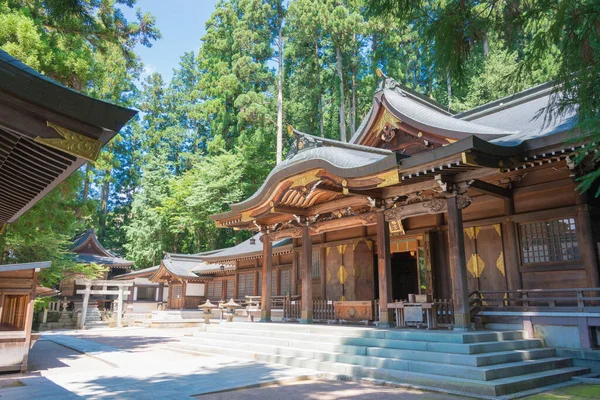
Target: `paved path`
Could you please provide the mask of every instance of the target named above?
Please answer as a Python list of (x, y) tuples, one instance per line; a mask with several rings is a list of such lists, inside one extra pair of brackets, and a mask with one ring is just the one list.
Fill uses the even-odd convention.
[[(263, 382), (295, 380), (299, 377), (313, 376), (315, 371), (218, 356), (192, 356), (163, 349), (164, 344), (192, 331), (181, 329), (159, 330), (137, 329), (81, 332), (74, 334), (45, 334), (35, 345), (30, 354), (31, 374), (20, 379), (26, 386), (0, 389), (0, 398), (19, 400), (24, 399), (118, 398), (125, 399), (186, 399), (199, 394), (248, 386)], [(89, 350), (90, 355), (80, 354)]]
[(446, 394), (429, 392), (417, 389), (375, 386), (366, 383), (348, 382), (329, 380), (309, 380), (277, 385), (277, 384), (264, 387), (198, 396), (197, 398), (204, 400), (301, 400), (309, 399), (330, 400), (346, 399), (359, 400), (459, 400), (466, 398)]

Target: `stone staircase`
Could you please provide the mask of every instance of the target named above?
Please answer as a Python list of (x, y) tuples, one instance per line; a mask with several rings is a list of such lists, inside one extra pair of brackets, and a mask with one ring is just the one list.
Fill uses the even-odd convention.
[(544, 347), (540, 339), (526, 339), (524, 331), (483, 331), (469, 332), (381, 329), (341, 326), (282, 324), (273, 323), (269, 324), (234, 322), (206, 325), (205, 329), (168, 346), (172, 350), (188, 353), (211, 353), (313, 369), (332, 374), (368, 378), (439, 389), (483, 397), (505, 396), (567, 381), (574, 376), (589, 373), (587, 368), (574, 367), (571, 359), (558, 357), (554, 349)]

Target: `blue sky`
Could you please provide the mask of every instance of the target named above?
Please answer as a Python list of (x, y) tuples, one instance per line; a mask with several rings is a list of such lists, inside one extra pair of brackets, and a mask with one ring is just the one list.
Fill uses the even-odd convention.
[[(135, 49), (145, 66), (145, 71), (141, 79), (153, 72), (160, 72), (167, 83), (171, 78), (173, 69), (177, 68), (181, 55), (189, 51), (197, 52), (201, 44), (200, 40), (205, 32), (205, 24), (213, 11), (218, 0), (138, 0), (136, 7), (140, 8), (145, 12), (149, 12), (156, 17), (156, 24), (162, 35), (162, 39), (155, 42), (151, 48), (139, 46)], [(126, 8), (124, 12), (128, 19), (134, 19), (136, 11)]]

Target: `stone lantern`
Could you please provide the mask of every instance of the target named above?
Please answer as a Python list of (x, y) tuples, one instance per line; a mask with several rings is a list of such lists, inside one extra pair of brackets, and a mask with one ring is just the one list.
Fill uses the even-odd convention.
[(204, 316), (205, 322), (206, 324), (210, 324), (210, 319), (212, 315), (212, 309), (217, 307), (217, 306), (211, 303), (209, 299), (207, 299), (205, 303), (201, 305), (198, 306), (199, 309), (203, 309), (204, 311)]
[(223, 305), (227, 310), (226, 317), (227, 315), (227, 322), (233, 322), (233, 318), (235, 315), (235, 310), (240, 307), (240, 305), (234, 302), (233, 298), (231, 298), (228, 302)]

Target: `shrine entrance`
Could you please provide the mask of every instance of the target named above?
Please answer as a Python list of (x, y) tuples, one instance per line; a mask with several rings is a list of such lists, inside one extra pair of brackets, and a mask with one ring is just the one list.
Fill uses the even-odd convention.
[(406, 300), (409, 294), (419, 294), (419, 284), (418, 265), (415, 251), (406, 251), (408, 252), (392, 253), (391, 262), (392, 298), (397, 301)]

